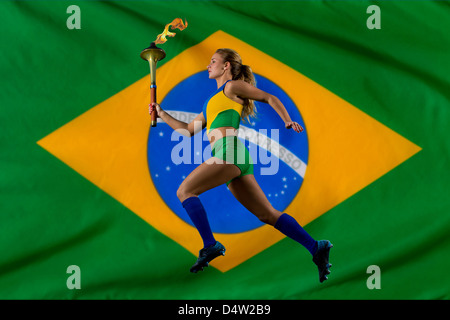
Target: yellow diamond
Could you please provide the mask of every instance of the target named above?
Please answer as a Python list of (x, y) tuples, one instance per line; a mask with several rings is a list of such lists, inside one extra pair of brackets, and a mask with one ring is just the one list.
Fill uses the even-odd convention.
[[(309, 141), (309, 153), (308, 166), (301, 189), (286, 210), (303, 225), (317, 218), (382, 176), (422, 149), (401, 136), (320, 85), (270, 56), (232, 36), (220, 30), (198, 44), (184, 51), (157, 70), (158, 95), (160, 101), (181, 81), (200, 71), (204, 71), (212, 55), (217, 48), (229, 47), (239, 52), (244, 62), (250, 65), (254, 72), (269, 79), (285, 91), (299, 108), (305, 123)], [(150, 119), (147, 106), (149, 99), (149, 77), (144, 77), (40, 140), (38, 144), (120, 202), (152, 226), (196, 255), (202, 245), (196, 229), (185, 222), (169, 209), (154, 187), (147, 164), (147, 142)], [(265, 225), (251, 231), (234, 234), (214, 234), (227, 247), (227, 256), (213, 261), (211, 265), (224, 272), (231, 269), (285, 237), (271, 226)], [(152, 145), (150, 155), (157, 156), (158, 146)]]

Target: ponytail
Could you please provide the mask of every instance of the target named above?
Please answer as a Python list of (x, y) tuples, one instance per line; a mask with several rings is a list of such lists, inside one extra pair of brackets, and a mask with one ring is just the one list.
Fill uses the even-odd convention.
[[(256, 81), (254, 75), (250, 66), (242, 64), (242, 60), (239, 54), (235, 51), (231, 49), (219, 49), (215, 52), (222, 55), (223, 59), (231, 64), (231, 68), (232, 80), (242, 80), (252, 85), (252, 86), (256, 86)], [(241, 118), (244, 122), (250, 122), (250, 117), (256, 117), (256, 107), (253, 100), (249, 99), (244, 99), (243, 108)]]

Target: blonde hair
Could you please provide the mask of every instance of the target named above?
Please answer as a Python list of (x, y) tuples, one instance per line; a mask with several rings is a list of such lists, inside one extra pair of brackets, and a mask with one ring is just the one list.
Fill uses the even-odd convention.
[[(220, 54), (224, 61), (230, 63), (231, 67), (232, 80), (242, 80), (256, 87), (256, 82), (251, 68), (247, 65), (242, 65), (242, 60), (239, 54), (235, 50), (225, 48), (221, 48), (216, 51), (216, 53)], [(250, 117), (256, 117), (256, 108), (253, 100), (249, 99), (244, 99), (243, 110), (240, 118), (244, 121), (250, 121)]]

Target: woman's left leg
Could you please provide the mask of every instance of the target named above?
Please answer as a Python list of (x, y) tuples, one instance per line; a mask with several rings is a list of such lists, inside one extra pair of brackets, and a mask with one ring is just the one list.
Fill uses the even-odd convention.
[(204, 246), (199, 253), (199, 257), (194, 265), (190, 269), (191, 272), (196, 273), (206, 267), (211, 260), (225, 253), (225, 247), (215, 239), (211, 230), (206, 212), (198, 196), (206, 191), (223, 184), (237, 176), (241, 173), (239, 168), (233, 164), (225, 163), (219, 159), (212, 157), (196, 168), (183, 182), (177, 191), (177, 195), (191, 220), (197, 229), (203, 241)]
[(181, 184), (177, 191), (177, 196), (181, 202), (182, 202), (191, 197), (196, 197), (204, 192), (226, 183), (228, 181), (240, 175), (241, 171), (238, 167), (215, 157), (211, 157), (191, 172)]
[(226, 163), (220, 163), (218, 159), (213, 157), (209, 159), (193, 170), (189, 176), (181, 184), (177, 191), (177, 196), (185, 209), (191, 220), (197, 229), (203, 241), (204, 247), (207, 247), (215, 244), (216, 242), (210, 227), (206, 212), (198, 196), (204, 192), (225, 183), (240, 174), (239, 168), (234, 165)]

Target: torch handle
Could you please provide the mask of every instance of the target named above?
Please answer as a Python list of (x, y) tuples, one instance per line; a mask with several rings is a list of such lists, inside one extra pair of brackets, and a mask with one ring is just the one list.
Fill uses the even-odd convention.
[[(156, 89), (157, 89), (156, 85), (153, 85), (153, 83), (150, 87), (150, 103), (157, 103)], [(157, 125), (157, 112), (155, 107), (153, 111), (151, 114), (151, 125), (152, 127), (156, 127)]]

